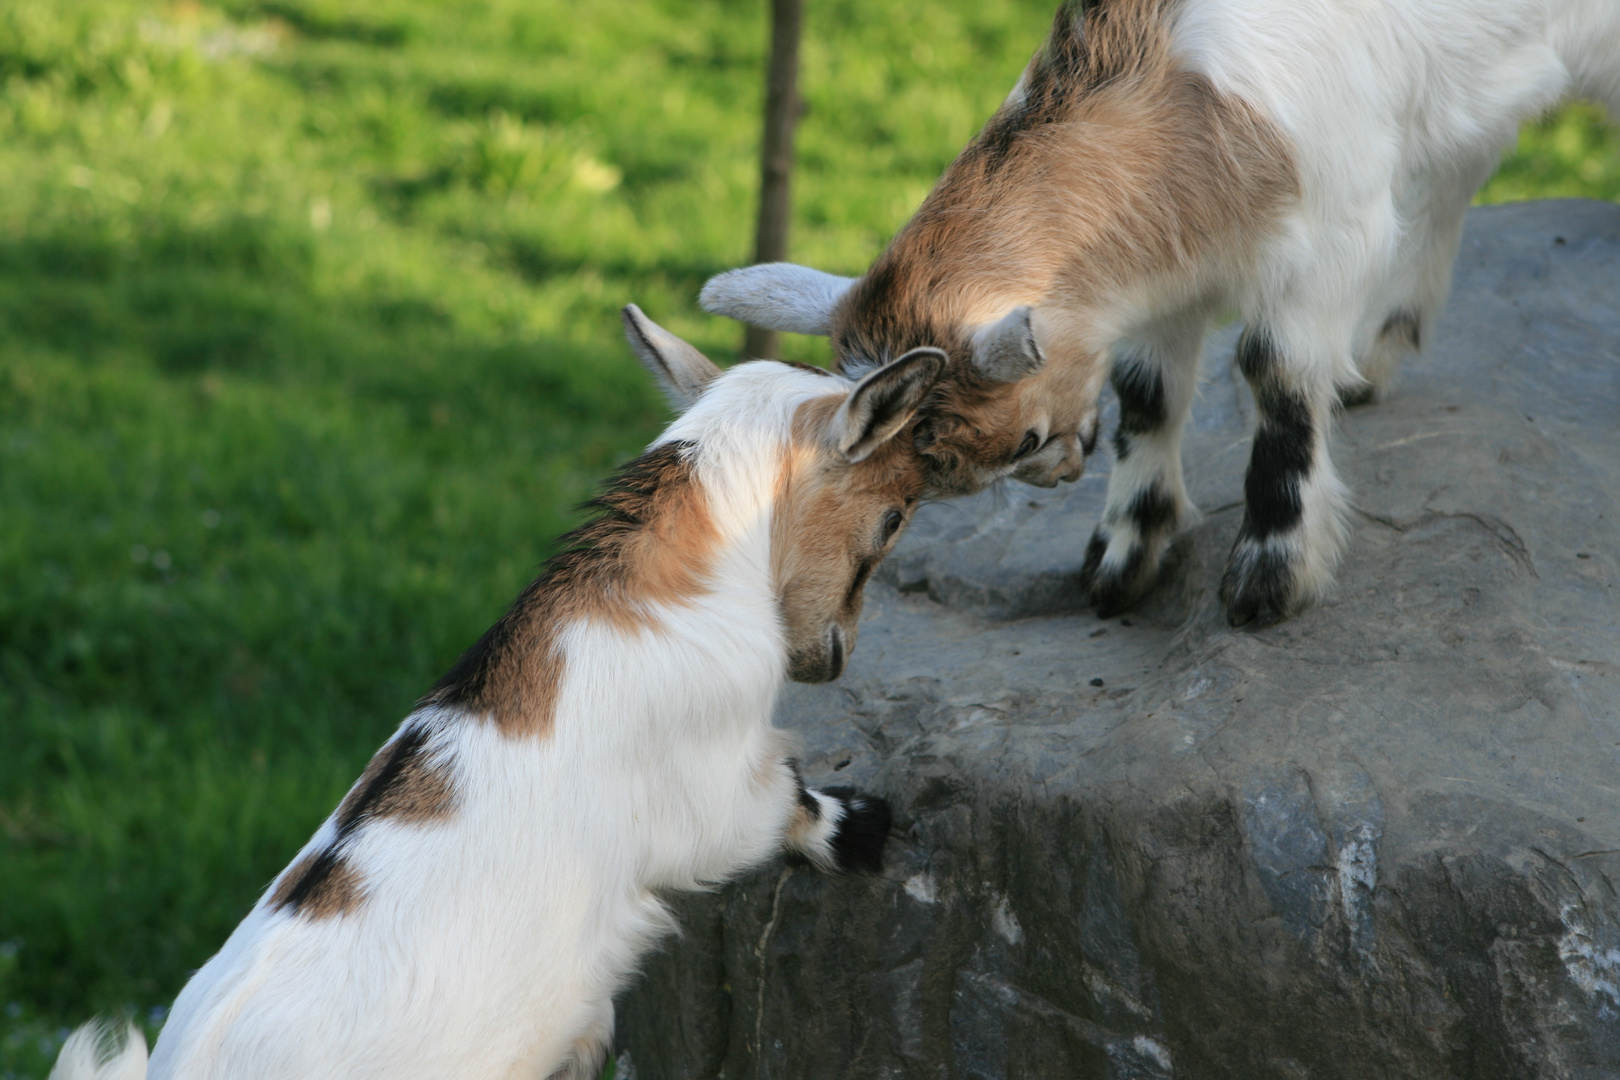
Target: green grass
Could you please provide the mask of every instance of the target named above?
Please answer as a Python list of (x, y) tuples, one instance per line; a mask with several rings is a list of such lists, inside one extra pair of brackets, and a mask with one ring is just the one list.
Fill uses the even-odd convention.
[[(597, 479), (655, 433), (662, 406), (620, 342), (616, 309), (630, 299), (722, 360), (732, 357), (739, 329), (699, 313), (693, 298), (706, 275), (746, 261), (753, 224), (763, 3), (343, 0), (153, 4), (103, 0), (14, 0), (0, 9), (0, 478), (0, 1075), (43, 1076), (64, 1027), (104, 1010), (151, 1022), (333, 804), (412, 701), (506, 605)], [(793, 251), (797, 259), (858, 273), (1004, 94), (1049, 22), (1051, 0), (962, 0), (922, 8), (833, 0), (809, 5)], [(1593, 110), (1571, 109), (1530, 130), (1483, 201), (1561, 193), (1620, 198), (1620, 146)], [(789, 355), (824, 358), (824, 343), (792, 338)]]

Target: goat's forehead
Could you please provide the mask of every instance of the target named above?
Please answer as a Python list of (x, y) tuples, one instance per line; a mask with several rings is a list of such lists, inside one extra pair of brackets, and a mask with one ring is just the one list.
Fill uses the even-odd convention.
[(910, 438), (902, 434), (877, 448), (864, 460), (854, 463), (838, 460), (831, 473), (842, 497), (847, 499), (875, 500), (885, 503), (906, 503), (920, 496), (927, 486), (924, 462), (914, 449)]

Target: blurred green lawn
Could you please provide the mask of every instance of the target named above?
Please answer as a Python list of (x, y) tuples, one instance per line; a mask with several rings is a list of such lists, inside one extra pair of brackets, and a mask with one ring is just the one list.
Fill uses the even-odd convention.
[[(63, 1027), (107, 1009), (152, 1021), (319, 821), (414, 700), (525, 583), (597, 478), (648, 440), (663, 418), (657, 398), (620, 343), (616, 309), (630, 299), (722, 360), (732, 358), (739, 329), (700, 314), (693, 299), (706, 275), (748, 261), (766, 8), (762, 2), (317, 0), (156, 4), (101, 0), (20, 0), (0, 12), (0, 620), (0, 1075), (44, 1075)], [(793, 254), (833, 270), (858, 273), (1005, 93), (1048, 24), (1052, 0), (955, 0), (922, 8), (846, 0), (808, 4)], [(1620, 198), (1620, 142), (1594, 109), (1574, 107), (1530, 129), (1482, 201), (1562, 195)], [(823, 343), (790, 338), (787, 355), (824, 359)]]

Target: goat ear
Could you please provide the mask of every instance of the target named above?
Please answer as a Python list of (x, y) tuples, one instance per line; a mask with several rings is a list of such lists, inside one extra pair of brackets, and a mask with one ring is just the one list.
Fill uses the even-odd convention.
[(1032, 308), (1021, 305), (1000, 320), (983, 328), (973, 336), (973, 366), (987, 378), (997, 382), (1013, 382), (1038, 372), (1045, 362), (1036, 342), (1031, 321)]
[(829, 335), (833, 309), (857, 279), (842, 277), (790, 263), (768, 263), (725, 272), (710, 279), (700, 292), (700, 304), (705, 310), (765, 329), (823, 336)]
[(835, 447), (851, 463), (862, 461), (901, 430), (913, 417), (946, 368), (946, 355), (940, 350), (926, 347), (911, 350), (896, 361), (878, 369), (859, 381), (834, 418), (830, 433)]
[(678, 411), (683, 411), (694, 402), (708, 383), (720, 374), (720, 370), (693, 346), (654, 323), (633, 303), (622, 309), (621, 316), (628, 340), (640, 363), (654, 375), (670, 404)]

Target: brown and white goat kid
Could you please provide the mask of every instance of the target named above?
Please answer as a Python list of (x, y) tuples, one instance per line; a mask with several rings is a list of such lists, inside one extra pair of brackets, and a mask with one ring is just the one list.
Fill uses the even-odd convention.
[[(881, 799), (803, 786), (785, 733), (771, 726), (772, 707), (787, 675), (805, 682), (837, 678), (855, 642), (865, 583), (910, 516), (925, 481), (907, 426), (945, 367), (943, 355), (926, 352), (853, 383), (816, 369), (765, 361), (724, 371), (629, 306), (623, 315), (632, 346), (684, 412), (594, 503), (600, 515), (566, 539), (564, 549), (404, 721), (330, 817), (222, 947), (182, 990), (152, 1055), (148, 1076), (216, 1080), (596, 1077), (614, 1027), (612, 1000), (652, 941), (672, 926), (659, 892), (718, 882), (787, 849), (826, 869), (878, 869), (890, 813)], [(55, 1076), (141, 1076), (145, 1050), (138, 1037), (97, 1073), (93, 1027), (66, 1048)]]
[(1040, 485), (1077, 477), (1096, 437), (1098, 394), (1110, 378), (1122, 408), (1106, 504), (1083, 563), (1089, 598), (1104, 614), (1125, 607), (1152, 585), (1169, 538), (1190, 516), (1179, 459), (1180, 434), (1194, 395), (1202, 335), (1213, 314), (1236, 309), (1248, 322), (1237, 359), (1255, 394), (1259, 418), (1246, 483), (1245, 515), (1221, 588), (1232, 622), (1283, 618), (1327, 587), (1344, 540), (1345, 493), (1327, 456), (1334, 409), (1372, 399), (1387, 389), (1401, 355), (1416, 350), (1443, 305), (1466, 208), (1522, 122), (1570, 93), (1595, 98), (1620, 116), (1620, 0), (1091, 0), (1062, 6), (1049, 37), (1007, 100), (862, 278), (852, 280), (782, 263), (723, 273), (703, 289), (705, 307), (768, 328), (831, 335), (841, 371), (859, 374), (925, 346), (946, 350), (952, 362), (938, 412), (918, 441), (940, 466), (939, 491), (972, 491), (1008, 474)]

